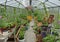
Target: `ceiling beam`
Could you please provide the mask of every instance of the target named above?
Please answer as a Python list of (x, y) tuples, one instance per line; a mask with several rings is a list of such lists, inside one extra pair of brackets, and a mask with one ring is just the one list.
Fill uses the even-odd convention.
[(23, 4), (16, 0), (15, 1), (20, 4), (24, 7), (25, 7)]
[(29, 0), (29, 4), (32, 5), (32, 0)]

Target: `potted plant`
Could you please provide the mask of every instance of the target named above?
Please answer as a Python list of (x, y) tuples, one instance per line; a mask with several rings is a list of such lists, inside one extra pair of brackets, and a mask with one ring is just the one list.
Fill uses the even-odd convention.
[(5, 20), (1, 19), (0, 20), (0, 30), (2, 34), (3, 32), (3, 31), (8, 29), (7, 26), (8, 28), (8, 24)]
[(25, 42), (24, 36), (25, 32), (24, 31), (20, 31), (19, 34), (19, 42)]
[(43, 37), (43, 42), (55, 42), (56, 40), (56, 36), (52, 35), (47, 35), (44, 39)]
[(42, 22), (42, 18), (39, 16), (38, 15), (37, 22), (37, 26), (40, 27), (43, 25)]
[(36, 9), (33, 14), (35, 20), (37, 20), (39, 14), (40, 17), (40, 10)]
[(25, 34), (25, 28), (21, 28), (19, 32), (19, 37), (18, 35), (19, 41), (20, 42), (25, 42), (24, 36)]
[(28, 9), (27, 12), (28, 13), (27, 16), (27, 20), (30, 21), (33, 19), (32, 12), (33, 11)]
[(37, 42), (42, 42), (42, 38), (41, 31), (39, 27), (35, 27), (34, 30), (35, 35), (36, 33), (36, 37), (37, 41), (36, 39)]

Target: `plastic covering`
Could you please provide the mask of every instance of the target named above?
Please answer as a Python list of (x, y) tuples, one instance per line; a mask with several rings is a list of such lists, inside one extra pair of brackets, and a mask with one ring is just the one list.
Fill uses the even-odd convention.
[[(39, 6), (40, 7), (41, 6), (42, 7), (41, 5), (39, 5), (40, 4), (40, 2), (45, 2), (46, 7), (60, 6), (60, 1), (59, 0), (32, 0), (32, 6)], [(18, 5), (19, 3), (18, 2), (22, 3), (26, 7), (29, 6), (29, 0), (7, 0), (7, 2), (6, 5), (8, 5), (8, 6), (12, 6), (12, 7), (18, 7)], [(0, 4), (2, 4), (5, 5), (6, 0), (0, 0)], [(19, 7), (24, 7), (21, 5)], [(17, 1), (19, 1), (17, 2)]]

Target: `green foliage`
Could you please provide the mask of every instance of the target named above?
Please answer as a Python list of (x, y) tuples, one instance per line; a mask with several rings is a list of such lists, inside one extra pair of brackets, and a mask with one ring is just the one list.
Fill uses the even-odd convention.
[(35, 33), (38, 34), (38, 31), (37, 33), (38, 29), (39, 28), (35, 27), (33, 28)]
[(21, 22), (21, 24), (26, 24), (28, 21), (24, 19), (22, 19)]
[(21, 31), (25, 31), (25, 27), (24, 27), (19, 30)]
[(24, 36), (25, 32), (24, 31), (20, 31), (19, 34), (19, 38), (20, 40), (24, 39)]
[(37, 27), (37, 26), (33, 28), (35, 33), (38, 34), (39, 34), (39, 31), (41, 31), (41, 27)]
[(0, 26), (1, 28), (6, 27), (7, 27), (8, 24), (7, 21), (3, 20), (5, 19), (0, 19)]
[(47, 37), (43, 38), (43, 41), (46, 42), (55, 42), (55, 40), (56, 36), (52, 35), (48, 35)]
[(38, 22), (42, 21), (43, 17), (43, 15), (40, 10), (36, 9), (37, 10), (34, 10), (33, 16), (36, 17), (37, 17), (37, 21), (40, 21)]
[(20, 40), (24, 39), (24, 37), (26, 29), (24, 27), (20, 29), (19, 34), (19, 38)]
[(43, 22), (43, 26), (48, 26), (48, 22)]
[(26, 19), (26, 14), (20, 14), (20, 18), (25, 19)]
[(40, 13), (41, 12), (37, 9), (36, 9), (33, 14), (34, 16), (38, 16)]
[(60, 42), (60, 39), (56, 41), (56, 42)]
[(42, 18), (39, 16), (37, 16), (37, 21), (40, 22), (42, 21)]

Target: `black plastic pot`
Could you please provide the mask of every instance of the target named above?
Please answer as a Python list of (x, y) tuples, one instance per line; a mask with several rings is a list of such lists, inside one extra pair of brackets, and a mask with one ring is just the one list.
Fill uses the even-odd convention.
[(42, 31), (41, 34), (43, 38), (47, 36), (47, 35), (46, 31)]
[(47, 31), (48, 26), (42, 26), (42, 31)]

